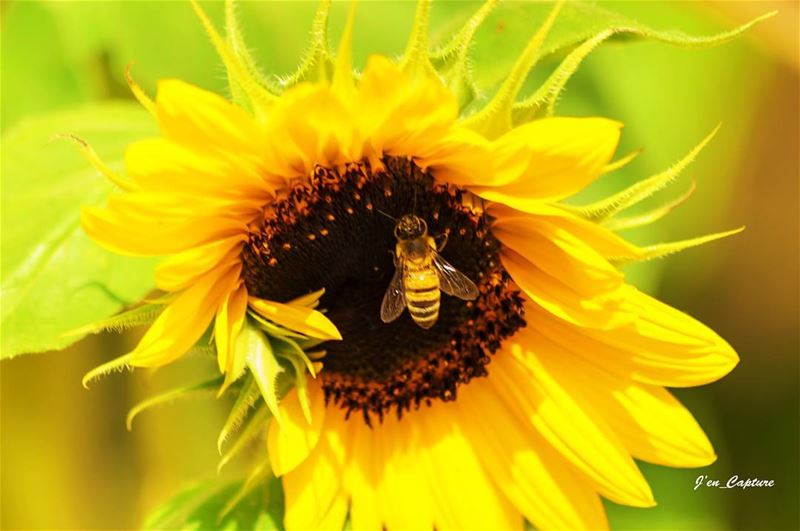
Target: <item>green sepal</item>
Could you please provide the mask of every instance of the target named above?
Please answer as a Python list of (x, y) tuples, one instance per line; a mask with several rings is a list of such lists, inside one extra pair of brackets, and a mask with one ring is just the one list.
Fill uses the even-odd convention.
[(631, 39), (650, 40), (681, 47), (692, 48), (699, 48), (716, 46), (733, 40), (760, 22), (773, 16), (776, 12), (770, 12), (730, 30), (715, 35), (705, 36), (691, 36), (678, 31), (659, 31), (637, 24), (615, 26), (603, 29), (582, 42), (573, 49), (541, 86), (530, 96), (514, 104), (513, 111), (514, 124), (518, 125), (545, 116), (553, 116), (558, 98), (564, 89), (567, 82), (583, 61), (595, 48), (608, 39)]
[(712, 132), (679, 161), (663, 172), (638, 182), (619, 192), (599, 201), (586, 205), (581, 206), (561, 205), (568, 210), (584, 218), (598, 223), (602, 223), (619, 213), (649, 197), (666, 187), (680, 174), (683, 169), (691, 163), (705, 146), (715, 135), (721, 126), (717, 126)]
[(238, 429), (250, 409), (256, 402), (260, 396), (260, 391), (256, 382), (252, 375), (248, 375), (239, 391), (233, 406), (219, 434), (217, 442), (218, 450), (221, 454), (224, 442), (229, 438), (232, 433)]
[(134, 327), (141, 326), (153, 323), (160, 314), (165, 305), (158, 303), (146, 303), (113, 316), (76, 329), (65, 332), (63, 336), (83, 336), (107, 331), (120, 332)]
[(310, 44), (296, 71), (290, 75), (277, 78), (270, 85), (276, 92), (280, 92), (297, 84), (306, 81), (314, 82), (331, 80), (333, 71), (333, 63), (328, 44), (328, 22), (331, 0), (321, 0), (319, 4), (312, 23)]
[(245, 363), (256, 382), (267, 406), (279, 424), (284, 423), (279, 408), (279, 378), (286, 372), (286, 368), (276, 356), (270, 341), (263, 333), (246, 320), (237, 342), (237, 351), (241, 348), (245, 348)]
[(229, 79), (241, 89), (241, 93), (250, 101), (251, 107), (260, 119), (265, 119), (265, 110), (274, 102), (277, 97), (268, 87), (261, 84), (255, 73), (251, 71), (241, 55), (230, 47), (228, 39), (221, 36), (197, 0), (189, 0), (192, 8), (199, 19), (217, 53), (222, 61)]
[(306, 376), (306, 369), (315, 377), (316, 375), (311, 361), (303, 350), (293, 342), (289, 341), (274, 340), (273, 342), (277, 355), (288, 361), (291, 365), (294, 371), (294, 383), (300, 405), (307, 422), (311, 425), (311, 409)]
[(431, 0), (417, 0), (416, 9), (408, 42), (405, 50), (399, 62), (402, 69), (408, 71), (415, 71), (427, 75), (435, 74), (435, 70), (429, 58), (428, 40)]
[(321, 339), (317, 338), (309, 338), (303, 339), (299, 338), (295, 338), (294, 341), (299, 347), (305, 351), (307, 351), (327, 342), (328, 340)]
[(272, 338), (271, 342), (276, 352), (276, 355), (286, 359), (297, 359), (306, 367), (313, 377), (317, 377), (311, 361), (304, 350), (295, 342), (289, 339), (281, 338)]
[(204, 394), (214, 390), (222, 382), (222, 377), (215, 377), (215, 378), (193, 384), (172, 389), (146, 399), (140, 402), (131, 408), (126, 418), (126, 426), (129, 431), (132, 429), (132, 424), (135, 417), (142, 412), (157, 406), (172, 402), (178, 399), (189, 398), (200, 394)]
[(645, 261), (664, 257), (673, 254), (717, 240), (737, 234), (743, 231), (745, 227), (741, 227), (733, 230), (710, 234), (680, 241), (656, 244), (639, 248), (635, 256), (615, 258), (610, 258), (610, 262), (618, 266), (624, 265), (629, 263)]
[(580, 44), (571, 52), (567, 56), (547, 79), (533, 94), (521, 101), (515, 102), (512, 109), (512, 120), (515, 125), (526, 123), (539, 117), (552, 115), (557, 101), (568, 81), (580, 65), (584, 58), (600, 44), (614, 34), (614, 29), (604, 30)]
[(197, 344), (186, 352), (185, 356), (197, 356), (216, 357), (216, 348), (214, 345), (202, 344)]
[(690, 198), (696, 187), (695, 181), (693, 180), (689, 189), (678, 197), (668, 202), (640, 214), (625, 216), (616, 216), (604, 221), (602, 225), (610, 230), (615, 231), (625, 230), (642, 227), (655, 222), (661, 219)]
[(448, 42), (436, 50), (430, 53), (429, 60), (451, 91), (457, 96), (459, 107), (463, 108), (479, 96), (479, 90), (473, 78), (469, 55), (475, 33), (487, 16), (500, 0), (487, 0)]
[[(226, 40), (232, 53), (239, 57), (244, 68), (252, 79), (263, 87), (270, 89), (270, 82), (255, 62), (245, 42), (238, 19), (236, 0), (225, 0), (225, 26)], [(228, 69), (227, 74), (230, 92), (234, 102), (252, 112), (253, 108), (252, 103), (245, 90)]]
[(250, 416), (245, 426), (225, 453), (221, 455), (220, 461), (217, 466), (217, 472), (220, 473), (223, 467), (235, 457), (252, 441), (264, 432), (272, 416), (268, 408), (262, 405), (256, 407), (254, 412)]
[(543, 24), (539, 27), (514, 64), (512, 69), (489, 102), (476, 113), (464, 119), (464, 126), (484, 135), (490, 139), (495, 139), (501, 136), (513, 128), (513, 107), (517, 96), (530, 72), (542, 56), (542, 47), (564, 4), (564, 0), (558, 0), (553, 6)]
[(103, 364), (92, 369), (85, 374), (82, 379), (82, 386), (87, 389), (89, 383), (103, 376), (105, 376), (113, 372), (121, 372), (133, 369), (132, 360), (132, 354), (128, 353)]

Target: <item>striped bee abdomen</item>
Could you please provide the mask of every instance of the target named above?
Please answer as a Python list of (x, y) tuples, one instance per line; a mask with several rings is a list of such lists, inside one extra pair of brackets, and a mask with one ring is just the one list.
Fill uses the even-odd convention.
[(404, 288), (407, 307), (412, 318), (421, 327), (427, 329), (434, 325), (438, 318), (440, 305), (440, 288), (438, 275), (430, 261), (426, 259), (425, 263), (417, 265), (411, 264), (406, 264), (406, 272), (404, 280)]

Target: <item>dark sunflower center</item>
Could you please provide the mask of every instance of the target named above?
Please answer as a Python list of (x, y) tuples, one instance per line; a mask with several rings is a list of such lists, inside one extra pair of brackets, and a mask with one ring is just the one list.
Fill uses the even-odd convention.
[[(525, 325), (519, 292), (512, 289), (498, 257), (499, 244), (490, 232), (487, 217), (464, 205), (465, 192), (451, 186), (437, 185), (431, 176), (406, 159), (387, 157), (384, 161), (385, 170), (372, 171), (367, 163), (352, 164), (343, 171), (319, 167), (309, 183), (298, 185), (265, 210), (264, 220), (253, 229), (243, 254), (245, 284), (252, 295), (282, 302), (325, 287), (321, 305), (343, 336), (343, 341), (325, 343), (323, 386), (327, 397), (349, 411), (361, 411), (369, 424), (371, 413), (381, 417), (388, 409), (396, 408), (398, 413), (434, 399), (454, 400), (457, 386), (487, 373), (486, 366), (503, 339)], [(382, 300), (396, 269), (390, 252), (395, 249), (395, 220), (411, 213), (426, 221), (429, 236), (449, 235), (440, 255), (474, 282), (481, 292), (476, 300), (468, 302), (442, 293), (438, 321), (429, 329), (423, 329), (410, 318), (407, 311), (388, 325), (379, 318)]]

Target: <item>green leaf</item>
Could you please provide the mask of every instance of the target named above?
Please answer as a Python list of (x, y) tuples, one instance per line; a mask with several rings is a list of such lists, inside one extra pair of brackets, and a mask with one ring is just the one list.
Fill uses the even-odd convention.
[(68, 66), (68, 54), (63, 47), (57, 45), (54, 36), (60, 34), (61, 22), (46, 5), (36, 2), (14, 2), (3, 5), (2, 66), (4, 72), (1, 97), (3, 110), (0, 120), (3, 129), (17, 122), (28, 113), (41, 112), (53, 107), (87, 101), (92, 94), (86, 77)]
[(240, 502), (247, 498), (249, 494), (256, 490), (262, 485), (264, 481), (275, 477), (273, 476), (268, 454), (264, 453), (260, 460), (250, 466), (249, 473), (245, 481), (231, 499), (230, 499), (223, 508), (219, 518), (223, 518), (232, 513), (236, 510)]
[(237, 503), (233, 509), (223, 516), (224, 507), (244, 485), (244, 480), (225, 484), (220, 487), (218, 482), (211, 482), (186, 489), (158, 508), (146, 520), (142, 528), (150, 530), (216, 530), (227, 531), (283, 529), (283, 495), (280, 482), (277, 478), (269, 478), (253, 489)]
[(64, 348), (82, 337), (64, 333), (102, 319), (137, 301), (153, 288), (153, 261), (117, 256), (104, 250), (89, 240), (80, 228), (79, 211), (82, 205), (102, 203), (112, 188), (84, 158), (71, 142), (54, 139), (55, 135), (69, 133), (86, 140), (114, 170), (121, 171), (124, 148), (134, 140), (155, 134), (155, 127), (150, 117), (135, 104), (121, 103), (104, 103), (27, 119), (3, 137), (0, 152), (3, 190), (0, 217), (2, 224), (2, 255), (0, 262), (2, 305), (0, 320), (2, 331), (2, 358), (9, 358), (19, 354)]

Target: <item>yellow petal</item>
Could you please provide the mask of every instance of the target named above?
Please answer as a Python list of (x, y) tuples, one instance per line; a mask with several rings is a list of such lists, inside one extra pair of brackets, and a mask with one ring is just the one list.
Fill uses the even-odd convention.
[[(382, 469), (377, 495), (382, 516), (381, 521), (389, 529), (433, 529), (436, 512), (428, 482), (425, 478), (424, 470), (419, 466), (419, 457), (421, 436), (418, 423), (412, 418), (399, 420), (393, 415), (389, 415), (381, 424), (374, 429), (375, 436), (373, 440), (382, 451), (381, 457)], [(395, 502), (403, 499), (403, 504)]]
[(264, 133), (252, 117), (247, 112), (216, 94), (175, 79), (159, 81), (156, 101), (158, 121), (163, 135), (167, 138), (197, 149), (206, 149), (212, 151), (225, 151), (247, 155), (256, 156), (264, 151)]
[(703, 383), (714, 381), (726, 375), (738, 364), (739, 358), (730, 345), (711, 329), (684, 313), (652, 297), (637, 290), (629, 290), (625, 300), (626, 306), (640, 315), (635, 327), (631, 326), (622, 329), (609, 337), (612, 343), (623, 341), (635, 352), (651, 352), (654, 347), (660, 347), (663, 354), (672, 354), (697, 362), (701, 362), (707, 370)]
[(135, 366), (152, 367), (164, 365), (173, 361), (182, 355), (198, 341), (208, 327), (215, 313), (239, 279), (240, 266), (224, 271), (213, 271), (202, 277), (193, 285), (178, 295), (165, 309), (145, 334), (131, 355), (131, 364)]
[(243, 325), (246, 314), (247, 302), (247, 289), (242, 283), (225, 298), (222, 304), (218, 309), (215, 320), (214, 335), (217, 351), (218, 364), (221, 373), (225, 373), (232, 365), (232, 359), (236, 339)]
[(513, 411), (519, 412), (521, 419), (529, 422), (556, 450), (573, 464), (598, 490), (602, 495), (618, 503), (636, 506), (651, 506), (655, 504), (650, 488), (626, 450), (611, 430), (599, 419), (590, 417), (540, 362), (535, 353), (537, 349), (545, 348), (527, 328), (517, 333), (492, 362), (492, 383)]
[(566, 279), (562, 280), (547, 273), (515, 251), (504, 247), (501, 251), (501, 260), (505, 269), (530, 300), (548, 312), (576, 326), (595, 328), (604, 330), (613, 329), (631, 321), (636, 316), (622, 307), (621, 298), (627, 286), (623, 285), (616, 289), (593, 297), (588, 297), (576, 291), (576, 287), (568, 284)]
[(280, 425), (274, 422), (270, 424), (268, 439), (268, 450), (273, 471), (276, 476), (280, 476), (292, 470), (302, 463), (313, 450), (318, 442), (325, 418), (325, 411), (324, 394), (318, 382), (310, 382), (308, 387), (311, 412), (311, 424), (305, 419), (295, 388), (280, 401), (281, 416), (284, 420)]
[[(593, 363), (602, 360), (602, 367), (622, 377), (649, 384), (673, 387), (689, 387), (701, 385), (714, 381), (725, 375), (735, 366), (738, 358), (720, 337), (717, 347), (702, 346), (690, 338), (676, 342), (659, 340), (646, 330), (639, 330), (639, 319), (634, 320), (630, 325), (610, 331), (596, 331), (575, 326), (556, 318), (542, 309), (532, 305), (526, 305), (526, 319), (530, 322), (535, 322), (537, 331), (568, 349), (573, 354)], [(687, 316), (683, 316), (694, 326), (701, 325)], [(715, 334), (706, 328), (708, 334)]]
[(350, 520), (354, 530), (378, 530), (383, 528), (383, 520), (378, 492), (382, 470), (382, 448), (379, 444), (378, 433), (380, 426), (374, 431), (359, 419), (351, 418), (345, 422), (352, 424), (352, 443), (348, 453), (348, 461), (343, 474), (343, 486), (350, 499)]
[[(621, 123), (601, 118), (548, 118), (535, 121), (515, 128), (495, 141), (492, 154), (495, 170), (491, 175), (486, 175), (484, 184), (491, 193), (491, 200), (501, 202), (519, 210), (526, 211), (525, 206), (543, 199), (554, 200), (572, 195), (593, 181), (600, 175), (616, 149), (619, 140)], [(478, 189), (479, 194), (490, 197)]]
[(292, 305), (250, 297), (249, 302), (250, 306), (263, 317), (290, 330), (295, 331), (310, 337), (327, 340), (342, 340), (341, 336), (335, 325), (322, 313), (307, 307)]
[(305, 461), (293, 470), (282, 476), (286, 511), (284, 521), (287, 531), (305, 531), (317, 529), (341, 529), (342, 521), (337, 523), (340, 527), (330, 527), (330, 520), (346, 514), (341, 512), (342, 494), (341, 483), (345, 460), (345, 450), (348, 444), (347, 427), (345, 423), (331, 415), (326, 420), (326, 426), (317, 445)]
[(573, 355), (568, 351), (555, 348), (538, 350), (542, 362), (565, 387), (574, 390), (573, 396), (593, 417), (605, 419), (631, 454), (638, 459), (671, 467), (693, 467), (710, 465), (716, 458), (713, 449), (702, 429), (688, 410), (665, 389), (658, 387), (634, 382), (616, 375)]
[(182, 145), (164, 138), (155, 138), (138, 141), (127, 148), (125, 155), (126, 170), (138, 184), (149, 190), (172, 194), (203, 196), (210, 194), (219, 197), (233, 198), (240, 201), (264, 203), (283, 182), (276, 178), (270, 178), (265, 168), (263, 157), (250, 153), (214, 152), (203, 146)]
[(233, 265), (238, 262), (241, 251), (241, 245), (247, 238), (244, 233), (233, 237), (208, 243), (171, 256), (158, 265), (155, 272), (156, 283), (159, 289), (166, 291), (176, 291), (186, 288), (202, 275), (218, 266), (225, 265)]
[(463, 186), (471, 186), (483, 183), (487, 175), (492, 175), (492, 160), (489, 144), (483, 137), (469, 130), (457, 128), (440, 137), (433, 138), (423, 145), (419, 145), (413, 154), (415, 163), (424, 170), (430, 170), (439, 182)]
[(139, 193), (110, 198), (108, 209), (90, 207), (84, 207), (81, 211), (81, 221), (84, 231), (95, 241), (103, 247), (119, 254), (139, 256), (155, 256), (178, 253), (211, 242), (226, 239), (246, 232), (247, 226), (242, 220), (216, 216), (188, 218), (181, 214), (172, 218), (152, 216), (138, 207)]
[(361, 158), (361, 141), (354, 123), (353, 114), (344, 101), (327, 85), (314, 85), (303, 83), (285, 92), (270, 114), (267, 141), (270, 151), (266, 165), (275, 173), (289, 179), (310, 176), (316, 165), (335, 166)]
[(624, 280), (623, 275), (592, 247), (555, 223), (548, 223), (548, 218), (541, 216), (522, 215), (517, 217), (498, 218), (493, 225), (492, 233), (503, 245), (512, 249), (548, 274), (562, 281), (584, 296), (591, 297), (614, 291), (621, 286)]
[[(320, 521), (317, 527), (321, 530), (332, 531), (340, 531), (344, 527), (348, 512), (348, 507), (347, 498), (341, 489), (335, 496), (327, 512)], [(290, 529), (287, 525), (287, 531)]]
[(319, 299), (323, 296), (325, 292), (324, 288), (316, 291), (296, 298), (291, 300), (287, 304), (298, 306), (304, 306), (312, 308), (316, 308), (319, 303)]
[(548, 225), (552, 226), (554, 230), (565, 231), (578, 240), (593, 248), (602, 256), (608, 259), (628, 258), (632, 259), (637, 257), (641, 254), (638, 248), (607, 228), (579, 217), (558, 206), (542, 202), (530, 204), (531, 208), (524, 212), (520, 210), (516, 210), (502, 204), (494, 203), (487, 205), (486, 209), (489, 214), (498, 220), (524, 218), (526, 214), (532, 214)]
[(457, 414), (453, 403), (441, 403), (421, 412), (414, 418), (421, 422), (422, 443), (423, 447), (420, 453), (420, 467), (426, 470), (427, 478), (437, 509), (435, 528), (443, 530), (458, 529), (523, 529), (522, 516), (497, 489), (485, 472), (477, 455), (470, 446), (456, 419)]
[(458, 401), (460, 422), (470, 442), (496, 484), (520, 512), (538, 529), (604, 529), (608, 526), (602, 504), (594, 489), (535, 431), (520, 425), (520, 421), (500, 398), (488, 379), (475, 379), (459, 391)]
[(366, 69), (359, 83), (356, 108), (363, 137), (369, 141), (372, 152), (424, 158), (423, 151), (436, 144), (455, 122), (458, 116), (458, 103), (454, 96), (437, 78), (417, 72), (404, 71), (384, 56), (371, 56), (368, 60)]

